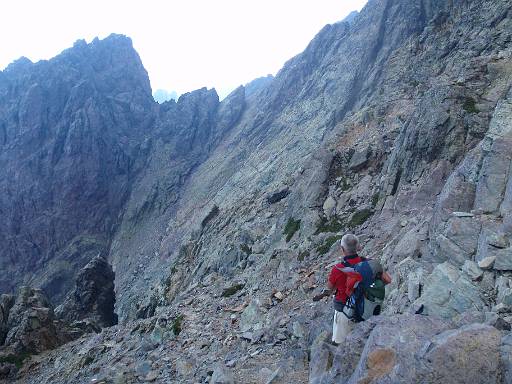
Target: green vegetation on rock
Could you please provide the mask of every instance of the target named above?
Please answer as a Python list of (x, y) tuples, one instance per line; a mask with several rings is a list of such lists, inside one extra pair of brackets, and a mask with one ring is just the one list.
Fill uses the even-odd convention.
[(0, 364), (3, 363), (8, 363), (13, 364), (19, 369), (22, 367), (24, 360), (28, 358), (31, 355), (28, 353), (21, 353), (19, 354), (15, 354), (17, 355), (12, 354), (4, 356), (0, 356)]
[(310, 256), (310, 252), (307, 250), (303, 250), (305, 251), (300, 252), (297, 257), (298, 261), (304, 261), (304, 259)]
[(471, 113), (478, 113), (479, 111), (477, 107), (476, 108), (476, 103), (474, 99), (470, 97), (469, 97), (467, 98), (466, 98), (463, 104), (463, 108), (466, 112)]
[(182, 324), (184, 317), (182, 314), (180, 314), (173, 319), (172, 326), (172, 330), (175, 335), (179, 335), (182, 330)]
[(364, 223), (373, 213), (371, 209), (367, 208), (359, 211), (355, 212), (348, 224), (348, 228), (353, 228), (358, 226)]
[(346, 191), (350, 189), (351, 187), (351, 186), (346, 177), (344, 177), (340, 180), (339, 185), (342, 191)]
[(94, 362), (94, 358), (91, 356), (86, 356), (83, 363), (84, 366), (89, 365)]
[(379, 200), (379, 193), (375, 193), (372, 197), (371, 202), (373, 208), (374, 206), (374, 209), (377, 205)]
[(332, 236), (327, 238), (322, 245), (318, 246), (316, 250), (317, 250), (317, 253), (321, 255), (325, 254), (329, 251), (331, 247), (334, 243), (342, 238), (342, 236), (340, 235), (335, 235), (337, 236)]
[(244, 288), (244, 284), (237, 284), (225, 289), (224, 289), (221, 296), (224, 297), (229, 297), (233, 295), (239, 291)]
[(242, 250), (248, 257), (252, 252), (252, 248), (251, 248), (246, 244), (244, 243), (240, 245), (241, 252)]
[(343, 222), (337, 217), (333, 217), (329, 222), (326, 218), (321, 218), (321, 219), (317, 224), (317, 228), (315, 234), (315, 235), (318, 234), (328, 232), (337, 232), (341, 231), (344, 227), (344, 226)]
[(301, 220), (294, 220), (293, 218), (289, 218), (287, 223), (283, 232), (286, 236), (286, 242), (289, 242), (294, 235), (300, 228)]

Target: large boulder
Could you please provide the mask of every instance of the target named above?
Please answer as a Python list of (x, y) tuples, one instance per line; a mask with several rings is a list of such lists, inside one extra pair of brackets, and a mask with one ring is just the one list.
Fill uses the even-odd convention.
[(496, 328), (481, 324), (470, 324), (457, 328), (448, 320), (422, 315), (402, 315), (390, 317), (375, 317), (357, 326), (348, 337), (346, 342), (336, 348), (326, 343), (313, 347), (310, 366), (315, 367), (310, 376), (310, 383), (344, 383), (348, 384), (407, 383), (499, 383), (506, 368), (507, 359), (510, 353), (503, 352), (501, 333)]
[(12, 307), (7, 315), (7, 327), (8, 331), (5, 340), (4, 345), (18, 353), (37, 353), (54, 348), (60, 344), (60, 340), (55, 325), (55, 317), (53, 308), (47, 298), (41, 290), (28, 287), (21, 287)]
[(114, 286), (114, 281), (115, 275), (110, 264), (102, 256), (97, 256), (88, 263), (80, 272), (77, 277), (74, 290), (68, 295), (63, 304), (57, 307), (55, 312), (58, 318), (70, 323), (83, 320), (88, 320), (94, 325), (100, 328), (107, 327), (117, 324), (117, 316), (114, 312), (115, 297)]
[(463, 273), (457, 268), (448, 262), (446, 262), (436, 266), (430, 275), (426, 278), (423, 293), (415, 302), (415, 306), (424, 306), (424, 313), (435, 316), (450, 319), (465, 312), (475, 310), (482, 311), (486, 306), (481, 297), (480, 291), (467, 275)]

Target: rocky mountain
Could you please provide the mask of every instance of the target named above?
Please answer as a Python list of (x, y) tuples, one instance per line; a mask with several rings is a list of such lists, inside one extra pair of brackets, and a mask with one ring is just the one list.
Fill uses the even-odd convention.
[[(275, 77), (262, 78), (236, 90), (221, 102), (214, 90), (201, 89), (160, 105), (152, 101), (148, 78), (128, 38), (114, 35), (102, 41), (80, 42), (54, 59), (34, 64), (21, 59), (0, 73), (0, 161), (6, 171), (0, 177), (0, 208), (6, 218), (0, 226), (1, 291), (10, 292), (24, 283), (44, 290), (23, 289), (17, 297), (48, 295), (57, 306), (33, 338), (55, 340), (44, 347), (0, 354), (0, 376), (22, 382), (172, 382), (451, 383), (511, 383), (511, 379), (512, 205), (512, 5), (507, 0), (371, 0), (361, 12), (342, 22), (324, 27), (301, 54), (291, 59)], [(379, 258), (395, 279), (388, 287), (384, 313), (356, 326), (343, 346), (328, 344), (332, 312), (329, 301), (314, 303), (310, 299), (324, 287), (327, 272), (339, 253), (334, 244), (346, 231), (356, 232), (363, 241), (363, 254)], [(51, 330), (58, 324), (69, 327), (85, 318), (102, 323), (63, 338)], [(4, 309), (22, 300), (21, 315), (52, 304), (5, 296), (1, 302)], [(115, 278), (115, 290), (96, 294), (90, 276)], [(109, 320), (97, 314), (107, 303)], [(1, 312), (8, 325), (13, 309)], [(121, 322), (115, 326), (112, 304)], [(0, 332), (13, 332), (5, 324)]]

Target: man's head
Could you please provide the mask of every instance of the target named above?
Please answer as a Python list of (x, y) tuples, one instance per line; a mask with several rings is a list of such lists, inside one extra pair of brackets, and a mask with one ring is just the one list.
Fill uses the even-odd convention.
[(360, 246), (359, 242), (358, 237), (352, 234), (345, 234), (342, 238), (340, 242), (340, 245), (343, 256), (347, 256), (356, 254), (360, 250)]

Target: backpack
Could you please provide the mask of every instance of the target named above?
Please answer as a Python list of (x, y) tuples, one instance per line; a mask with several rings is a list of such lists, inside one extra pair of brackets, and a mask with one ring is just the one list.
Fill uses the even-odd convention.
[[(383, 298), (383, 290), (384, 284), (373, 277), (373, 272), (367, 260), (364, 260), (352, 266), (348, 262), (344, 262), (344, 268), (337, 268), (346, 275), (346, 281), (345, 292), (348, 297), (342, 312), (350, 319), (357, 322), (365, 320), (374, 314), (380, 313), (380, 305), (371, 305), (377, 302), (382, 302)], [(365, 301), (367, 305), (365, 309)]]

